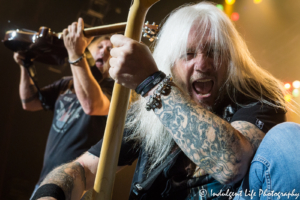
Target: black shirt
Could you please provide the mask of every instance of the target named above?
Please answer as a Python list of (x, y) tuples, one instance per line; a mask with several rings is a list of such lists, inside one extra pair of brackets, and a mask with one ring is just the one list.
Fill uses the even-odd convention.
[[(56, 167), (64, 163), (67, 163), (77, 158), (103, 137), (107, 116), (92, 116), (85, 114), (75, 93), (74, 94), (73, 77), (67, 77), (55, 82), (52, 84), (42, 89), (42, 93), (47, 101), (48, 106), (53, 109), (54, 113), (53, 119), (50, 131), (48, 137), (44, 157), (43, 167), (38, 184), (44, 179), (46, 175)], [(111, 97), (114, 81), (108, 78), (103, 80), (100, 72), (96, 67), (92, 67), (91, 70), (94, 76), (99, 83), (104, 94), (110, 99)]]
[[(127, 141), (123, 138), (118, 164), (118, 166), (131, 165), (134, 160), (138, 159), (138, 160), (131, 187), (130, 199), (176, 199), (180, 200), (187, 199), (204, 199), (199, 195), (199, 191), (203, 189), (217, 193), (221, 190), (234, 189), (223, 185), (208, 175), (191, 180), (185, 180), (184, 185), (194, 185), (190, 188), (183, 187), (178, 182), (174, 184), (174, 180), (176, 173), (186, 175), (181, 171), (178, 166), (184, 167), (184, 163), (188, 158), (181, 152), (176, 158), (177, 160), (169, 163), (162, 173), (158, 176), (150, 188), (146, 193), (137, 196), (135, 193), (138, 189), (134, 186), (138, 183), (147, 178), (145, 173), (148, 157), (143, 149), (134, 146), (134, 141)], [(221, 107), (215, 114), (223, 118), (230, 123), (236, 121), (244, 121), (249, 122), (255, 125), (265, 133), (266, 133), (274, 126), (285, 121), (285, 111), (281, 109), (276, 109), (268, 105), (258, 102), (248, 101), (248, 106), (240, 106), (231, 102), (226, 105)], [(102, 144), (102, 139), (88, 151), (99, 158), (99, 154)], [(124, 137), (131, 133), (125, 130)], [(169, 169), (172, 164), (176, 169)], [(211, 197), (206, 193), (207, 200)], [(247, 101), (243, 101), (244, 105)], [(169, 173), (165, 173), (168, 171), (172, 171)], [(225, 199), (229, 197), (222, 197)]]

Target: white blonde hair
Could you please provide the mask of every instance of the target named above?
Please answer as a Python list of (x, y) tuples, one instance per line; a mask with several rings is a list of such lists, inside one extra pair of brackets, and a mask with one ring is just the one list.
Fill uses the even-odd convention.
[(227, 79), (225, 87), (230, 98), (235, 101), (234, 90), (238, 91), (246, 96), (275, 107), (285, 109), (284, 95), (285, 91), (281, 82), (265, 70), (259, 67), (250, 53), (245, 43), (231, 21), (226, 14), (217, 8), (214, 4), (206, 2), (202, 2), (194, 5), (189, 4), (179, 8), (171, 13), (160, 32), (159, 39), (155, 45), (153, 56), (157, 64), (159, 69), (167, 74), (171, 74), (171, 69), (177, 59), (187, 51), (187, 43), (191, 28), (196, 25), (198, 31), (197, 33), (200, 39), (197, 44), (202, 44), (203, 34), (208, 34), (213, 40), (209, 45), (209, 49), (219, 49), (215, 53), (215, 65), (218, 66), (222, 60), (228, 62), (228, 70)]

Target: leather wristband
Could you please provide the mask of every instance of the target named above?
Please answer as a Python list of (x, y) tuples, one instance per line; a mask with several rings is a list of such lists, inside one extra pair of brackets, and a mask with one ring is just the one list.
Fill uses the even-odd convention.
[(60, 187), (55, 184), (46, 184), (41, 186), (37, 189), (37, 190), (34, 195), (31, 199), (32, 200), (36, 200), (42, 197), (52, 197), (57, 199), (58, 200), (66, 200), (64, 192)]
[(157, 71), (159, 72), (156, 72), (144, 80), (135, 90), (138, 93), (136, 94), (141, 94), (143, 96), (153, 88), (162, 80), (167, 76), (161, 71)]

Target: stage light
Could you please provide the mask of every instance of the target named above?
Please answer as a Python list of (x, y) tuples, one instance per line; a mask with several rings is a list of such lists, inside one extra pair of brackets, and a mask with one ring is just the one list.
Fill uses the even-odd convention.
[(233, 5), (235, 2), (235, 0), (225, 0), (226, 4), (231, 5)]
[(255, 4), (258, 4), (262, 2), (262, 0), (253, 0)]
[(300, 92), (299, 91), (298, 89), (294, 89), (292, 93), (292, 94), (294, 97), (298, 97)]
[(290, 89), (291, 88), (291, 84), (290, 83), (286, 83), (284, 86), (285, 89)]
[(239, 14), (236, 12), (235, 12), (231, 14), (231, 20), (233, 21), (237, 21), (239, 18)]
[(284, 97), (284, 98), (286, 102), (290, 102), (292, 97), (290, 94), (286, 94)]
[(217, 4), (216, 7), (223, 11), (224, 9), (224, 8), (222, 4)]
[(292, 84), (294, 88), (299, 88), (300, 86), (300, 81), (297, 80), (292, 83)]

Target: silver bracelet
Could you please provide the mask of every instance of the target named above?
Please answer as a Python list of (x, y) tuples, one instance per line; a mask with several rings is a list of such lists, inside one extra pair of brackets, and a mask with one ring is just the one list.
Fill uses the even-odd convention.
[(72, 61), (68, 60), (69, 64), (75, 64), (79, 63), (82, 59), (86, 57), (86, 55), (84, 52), (79, 58), (74, 61)]
[(171, 89), (171, 85), (172, 79), (171, 75), (169, 75), (160, 82), (156, 90), (154, 91), (153, 96), (151, 95), (149, 100), (146, 104), (146, 107), (147, 111), (153, 110), (161, 105), (161, 95), (164, 94), (164, 95), (167, 94), (167, 90), (169, 90)]

